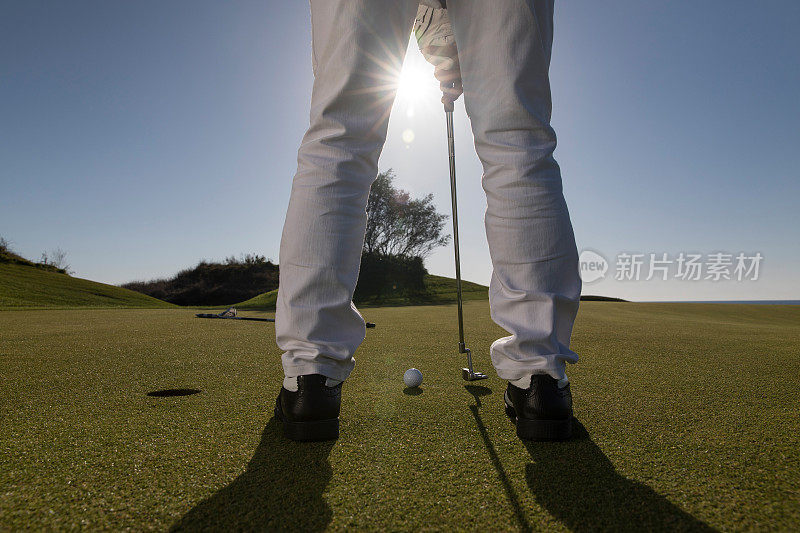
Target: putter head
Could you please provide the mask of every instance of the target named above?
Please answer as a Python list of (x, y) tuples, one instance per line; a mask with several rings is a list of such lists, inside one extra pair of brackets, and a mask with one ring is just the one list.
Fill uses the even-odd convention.
[(470, 369), (466, 368), (462, 368), (462, 378), (466, 381), (475, 381), (485, 379), (489, 378), (487, 375), (481, 372), (476, 372)]
[(459, 351), (467, 355), (468, 368), (462, 368), (462, 378), (466, 381), (475, 381), (489, 378), (486, 374), (479, 372), (474, 371), (472, 361), (471, 350), (465, 346), (463, 342), (459, 342)]

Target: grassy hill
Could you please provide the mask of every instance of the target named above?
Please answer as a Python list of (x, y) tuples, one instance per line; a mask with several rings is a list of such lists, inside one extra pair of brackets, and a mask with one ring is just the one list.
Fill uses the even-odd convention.
[[(456, 279), (433, 275), (425, 275), (426, 293), (418, 296), (412, 297), (401, 296), (384, 298), (380, 300), (374, 299), (355, 302), (360, 307), (398, 306), (411, 305), (434, 305), (456, 303)], [(278, 291), (275, 289), (234, 305), (240, 309), (263, 310), (274, 310)], [(477, 300), (488, 300), (488, 287), (468, 281), (462, 281), (462, 292), (464, 301)], [(624, 302), (625, 300), (610, 297), (589, 295), (580, 297), (582, 301)]]
[[(373, 298), (355, 302), (360, 307), (419, 305), (431, 305), (451, 303), (456, 302), (456, 279), (433, 275), (425, 275), (425, 281), (426, 293), (413, 296), (390, 296), (379, 299)], [(277, 288), (235, 305), (239, 309), (253, 309), (274, 310), (277, 296)], [(472, 282), (462, 281), (463, 300), (475, 300), (488, 299), (488, 287)]]
[(239, 309), (253, 309), (274, 310), (276, 305), (277, 289), (263, 293), (255, 297), (240, 303), (234, 305)]
[(0, 309), (39, 308), (109, 307), (158, 308), (174, 307), (173, 305), (140, 293), (118, 287), (73, 277), (51, 268), (38, 267), (34, 262), (0, 262)]

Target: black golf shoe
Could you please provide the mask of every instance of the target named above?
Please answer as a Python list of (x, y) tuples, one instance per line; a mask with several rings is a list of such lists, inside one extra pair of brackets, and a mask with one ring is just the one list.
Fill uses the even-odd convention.
[(320, 441), (337, 439), (339, 434), (339, 417), (341, 401), (341, 383), (333, 387), (325, 387), (326, 377), (318, 374), (297, 376), (298, 390), (294, 392), (282, 387), (276, 402), (275, 415), (282, 422), (285, 436), (290, 439), (297, 441)]
[(539, 374), (532, 376), (530, 386), (526, 389), (522, 389), (509, 383), (504, 396), (506, 407), (506, 412), (515, 423), (517, 435), (520, 439), (539, 441), (562, 441), (570, 438), (572, 431), (572, 398), (569, 383), (562, 388), (558, 388), (558, 381), (549, 375)]

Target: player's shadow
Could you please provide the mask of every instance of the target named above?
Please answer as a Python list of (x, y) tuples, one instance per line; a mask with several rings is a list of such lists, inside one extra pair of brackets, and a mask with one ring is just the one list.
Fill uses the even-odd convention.
[(576, 418), (573, 430), (573, 438), (566, 442), (524, 442), (533, 462), (526, 466), (526, 481), (536, 501), (554, 517), (563, 523), (568, 529), (578, 532), (603, 530), (608, 531), (717, 531), (678, 507), (645, 484), (626, 478), (617, 471), (614, 465), (594, 442), (582, 424)]
[[(533, 496), (540, 506), (573, 531), (645, 531), (658, 530), (681, 531), (717, 531), (684, 511), (646, 485), (626, 478), (617, 472), (613, 464), (593, 441), (583, 425), (575, 418), (572, 439), (566, 442), (523, 442), (532, 460), (526, 467), (526, 480)], [(514, 514), (519, 531), (532, 531), (531, 526), (523, 509), (518, 495), (508, 477), (480, 415), (481, 397), (492, 394), (491, 388), (466, 384), (465, 388), (473, 397), (476, 404), (469, 407)]]
[(492, 441), (488, 434), (487, 429), (483, 421), (479, 410), (482, 406), (481, 397), (490, 395), (493, 391), (486, 386), (468, 385), (464, 385), (465, 390), (471, 394), (475, 401), (475, 405), (470, 405), (469, 408), (475, 420), (479, 432), (483, 440), (492, 463), (499, 477), (507, 498), (513, 510), (515, 519), (520, 531), (526, 532), (533, 531), (529, 524), (520, 504), (518, 496), (511, 483), (502, 464)]
[(323, 492), (332, 477), (332, 470), (327, 459), (335, 441), (315, 443), (299, 443), (288, 440), (282, 434), (280, 423), (273, 417), (264, 429), (261, 440), (245, 471), (229, 484), (191, 509), (172, 527), (170, 531), (237, 531), (286, 530), (319, 531), (325, 529), (332, 519), (332, 511), (323, 497)]

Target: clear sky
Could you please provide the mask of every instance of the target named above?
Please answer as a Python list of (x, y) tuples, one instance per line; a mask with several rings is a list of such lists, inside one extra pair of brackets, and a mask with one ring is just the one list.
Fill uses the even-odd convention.
[[(276, 260), (299, 142), (307, 125), (311, 86), (310, 23), (307, 2), (265, 1), (69, 1), (4, 0), (0, 5), (0, 232), (20, 254), (36, 259), (44, 249), (63, 248), (77, 276), (112, 283), (166, 276), (199, 261), (254, 251)], [(556, 0), (556, 31), (551, 75), (554, 99), (553, 124), (559, 136), (558, 158), (579, 247), (599, 252), (610, 264), (607, 279), (584, 286), (584, 292), (644, 300), (800, 299), (800, 98), (800, 3), (795, 0), (671, 2)], [(397, 185), (417, 196), (433, 193), (441, 212), (450, 213), (444, 118), (433, 82), (412, 83), (431, 71), (412, 47), (405, 67), (409, 70), (393, 112), (380, 168), (396, 170)], [(612, 279), (620, 252), (676, 256), (681, 252), (763, 254), (758, 281), (644, 281), (625, 281)], [(485, 201), (463, 102), (455, 115), (464, 278), (487, 284), (491, 270), (483, 223)], [(451, 248), (440, 248), (425, 263), (433, 274), (453, 275)]]

